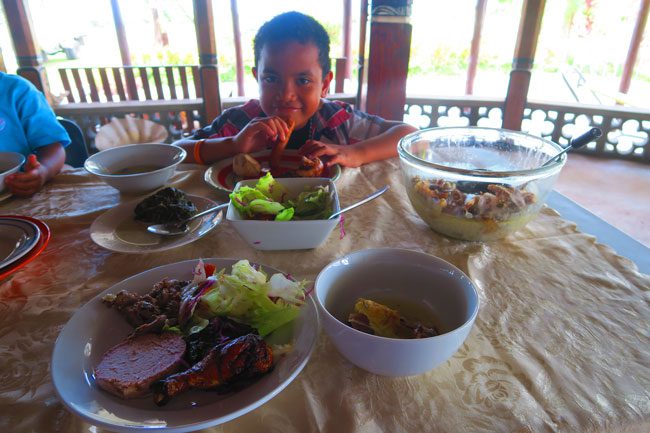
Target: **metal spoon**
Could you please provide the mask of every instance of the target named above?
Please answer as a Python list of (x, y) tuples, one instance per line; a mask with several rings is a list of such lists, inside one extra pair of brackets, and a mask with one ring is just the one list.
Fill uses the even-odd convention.
[(542, 167), (547, 165), (562, 155), (570, 150), (579, 148), (598, 138), (602, 135), (602, 131), (598, 128), (594, 127), (585, 133), (576, 138), (571, 140), (569, 146), (565, 147), (564, 149), (544, 163)]
[(170, 236), (183, 234), (189, 232), (189, 227), (187, 223), (201, 217), (221, 210), (227, 208), (229, 203), (227, 202), (205, 210), (179, 222), (151, 225), (147, 227), (148, 231), (155, 234)]
[(337, 217), (341, 214), (356, 207), (366, 203), (378, 197), (384, 193), (388, 190), (390, 186), (386, 185), (363, 199), (353, 204), (330, 215), (328, 219), (333, 219)]

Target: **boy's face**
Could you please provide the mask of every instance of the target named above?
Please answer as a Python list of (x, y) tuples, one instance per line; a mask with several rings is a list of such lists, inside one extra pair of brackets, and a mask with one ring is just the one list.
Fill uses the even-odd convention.
[(318, 48), (312, 43), (303, 44), (293, 41), (287, 42), (265, 44), (261, 51), (257, 68), (253, 68), (253, 74), (258, 82), (261, 106), (264, 112), (270, 116), (276, 115), (286, 120), (293, 119), (296, 129), (304, 127), (312, 115), (319, 109), (321, 97), (326, 96), (333, 75), (331, 71), (323, 78), (323, 72), (318, 60)]

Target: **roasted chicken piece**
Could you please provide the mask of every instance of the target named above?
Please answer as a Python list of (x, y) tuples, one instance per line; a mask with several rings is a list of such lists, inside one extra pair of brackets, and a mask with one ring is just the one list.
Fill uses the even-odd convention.
[(219, 389), (241, 380), (252, 378), (270, 371), (273, 365), (273, 355), (272, 350), (260, 336), (253, 334), (247, 334), (223, 344), (215, 346), (202, 360), (187, 370), (170, 376), (153, 384), (154, 402), (160, 406), (164, 405), (173, 397), (191, 389), (200, 389), (204, 390)]

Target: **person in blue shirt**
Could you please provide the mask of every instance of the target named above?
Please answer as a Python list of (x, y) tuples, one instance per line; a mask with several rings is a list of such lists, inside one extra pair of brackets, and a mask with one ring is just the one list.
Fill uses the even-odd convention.
[(67, 133), (57, 120), (53, 111), (40, 91), (28, 81), (21, 77), (0, 72), (0, 150), (22, 153), (27, 159), (22, 171), (6, 177), (5, 184), (9, 191), (18, 196), (30, 196), (40, 190), (44, 184), (52, 178), (61, 170), (66, 158), (64, 147), (70, 143), (70, 139)]

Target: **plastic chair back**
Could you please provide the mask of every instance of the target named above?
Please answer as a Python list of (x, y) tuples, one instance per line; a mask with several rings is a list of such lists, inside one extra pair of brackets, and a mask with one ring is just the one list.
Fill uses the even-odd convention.
[(67, 132), (70, 138), (71, 142), (65, 149), (66, 153), (66, 159), (65, 163), (73, 167), (82, 167), (85, 161), (89, 156), (83, 133), (80, 127), (72, 120), (60, 117), (57, 117), (57, 119)]

